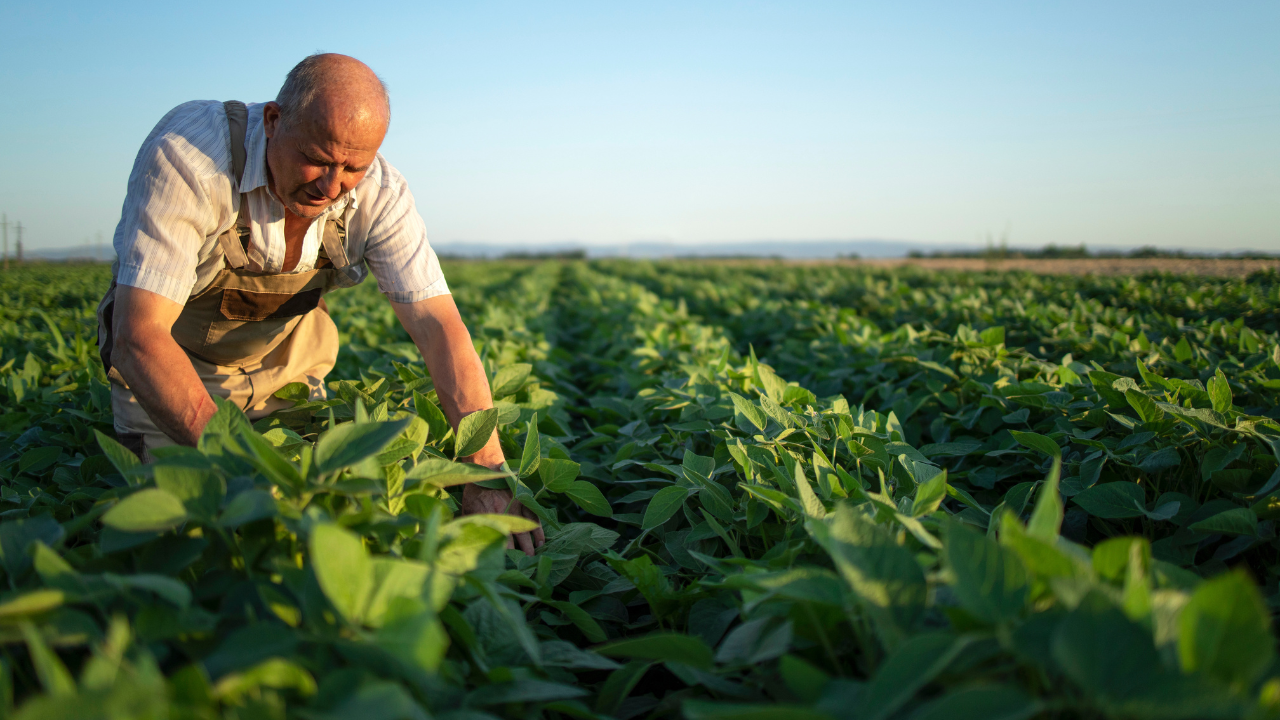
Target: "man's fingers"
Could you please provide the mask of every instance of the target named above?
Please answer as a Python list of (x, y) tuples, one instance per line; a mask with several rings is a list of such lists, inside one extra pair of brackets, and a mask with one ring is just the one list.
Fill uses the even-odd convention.
[(545, 535), (543, 529), (540, 527), (532, 531), (532, 535), (535, 547), (542, 547), (545, 543)]
[(517, 542), (520, 548), (526, 555), (530, 556), (534, 555), (534, 546), (529, 533), (522, 533), (515, 536)]
[(515, 548), (515, 544), (514, 540), (512, 536), (508, 536), (506, 544), (506, 549), (510, 550)]

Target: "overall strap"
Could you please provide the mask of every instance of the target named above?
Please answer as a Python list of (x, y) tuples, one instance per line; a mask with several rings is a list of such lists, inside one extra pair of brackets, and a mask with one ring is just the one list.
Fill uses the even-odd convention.
[[(229, 126), (232, 177), (234, 178), (237, 192), (242, 181), (246, 165), (246, 154), (245, 143), (248, 117), (246, 105), (242, 102), (234, 100), (223, 102)], [(239, 229), (247, 211), (247, 197), (242, 192), (238, 217), (232, 228), (219, 237), (219, 243), (226, 257), (227, 263), (234, 268), (244, 268), (249, 264), (245, 247), (244, 238), (240, 236)]]

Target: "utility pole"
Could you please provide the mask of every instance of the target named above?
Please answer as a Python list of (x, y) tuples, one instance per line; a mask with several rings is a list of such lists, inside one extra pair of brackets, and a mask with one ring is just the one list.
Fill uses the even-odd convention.
[(16, 262), (19, 267), (23, 264), (22, 225), (21, 221), (16, 223)]
[(8, 229), (7, 214), (0, 214), (0, 231), (3, 235), (3, 268), (6, 272), (9, 268), (9, 264)]

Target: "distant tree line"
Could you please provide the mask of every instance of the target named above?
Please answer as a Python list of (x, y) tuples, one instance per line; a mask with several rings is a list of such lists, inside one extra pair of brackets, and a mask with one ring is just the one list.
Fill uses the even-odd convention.
[(1049, 244), (1040, 249), (1010, 248), (1004, 243), (997, 245), (990, 244), (984, 249), (937, 250), (928, 253), (914, 249), (907, 254), (911, 258), (965, 258), (988, 259), (1078, 259), (1101, 258), (1163, 258), (1186, 259), (1228, 258), (1243, 259), (1263, 259), (1274, 258), (1277, 254), (1258, 251), (1245, 251), (1234, 253), (1193, 252), (1182, 249), (1165, 249), (1149, 245), (1127, 250), (1102, 249), (1090, 251), (1085, 244), (1060, 246), (1055, 244)]

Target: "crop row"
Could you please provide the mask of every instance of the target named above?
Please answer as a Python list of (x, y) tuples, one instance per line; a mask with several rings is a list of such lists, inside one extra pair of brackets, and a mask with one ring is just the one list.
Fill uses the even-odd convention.
[[(497, 407), (451, 429), (438, 409), (431, 381), (386, 304), (369, 285), (338, 293), (330, 304), (345, 344), (325, 402), (304, 401), (254, 425), (224, 405), (196, 449), (174, 449), (145, 467), (111, 440), (105, 383), (94, 361), (92, 308), (104, 276), (60, 270), (0, 280), (0, 375), (8, 396), (0, 438), (0, 555), (9, 591), (0, 596), (4, 694), (23, 717), (109, 716), (488, 717), (890, 718), (995, 717), (1263, 717), (1280, 712), (1280, 685), (1265, 593), (1274, 595), (1275, 426), (1263, 407), (1279, 377), (1271, 328), (1200, 316), (1178, 326), (1165, 311), (1171, 279), (1145, 305), (1102, 308), (1105, 280), (1071, 303), (1047, 279), (1032, 293), (1021, 275), (977, 285), (969, 276), (571, 263), (486, 263), (448, 267), (450, 282), (490, 374)], [(549, 542), (534, 558), (504, 548), (506, 534), (528, 527), (510, 516), (455, 517), (457, 483), (503, 484), (540, 517)], [(506, 476), (451, 462), (497, 427), (512, 471)], [(1266, 287), (1235, 293), (1268, 313)]]

